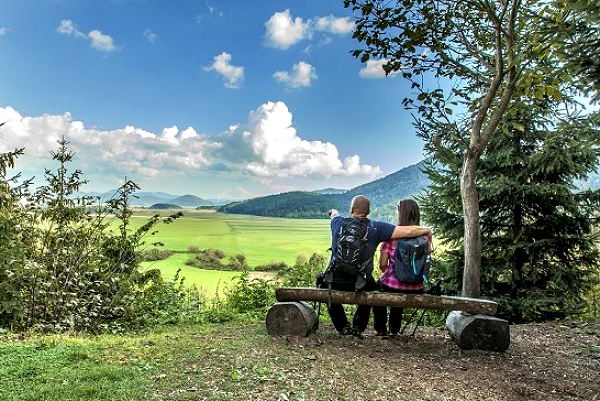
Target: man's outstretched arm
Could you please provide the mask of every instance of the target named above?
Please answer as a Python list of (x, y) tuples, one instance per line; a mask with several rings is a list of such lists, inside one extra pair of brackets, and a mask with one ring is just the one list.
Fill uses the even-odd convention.
[(423, 235), (431, 234), (431, 229), (427, 227), (417, 226), (396, 226), (393, 232), (391, 239), (406, 238), (412, 238), (417, 237)]

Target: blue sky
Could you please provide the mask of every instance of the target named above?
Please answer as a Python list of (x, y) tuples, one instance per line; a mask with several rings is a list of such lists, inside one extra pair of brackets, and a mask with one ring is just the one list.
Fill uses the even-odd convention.
[(70, 168), (83, 170), (87, 191), (104, 191), (118, 187), (126, 178), (135, 181), (145, 191), (161, 191), (176, 194), (191, 194), (206, 198), (246, 198), (295, 190), (314, 190), (328, 187), (350, 188), (394, 172), (423, 159), (422, 142), (416, 137), (409, 112), (402, 109), (402, 99), (410, 90), (400, 77), (385, 77), (378, 61), (363, 65), (349, 53), (359, 45), (352, 37), (353, 16), (340, 0), (176, 0), (4, 0), (0, 11), (0, 120), (6, 124), (0, 129), (0, 152), (25, 147), (26, 156), (17, 161), (17, 170), (39, 182), (45, 167), (55, 169), (50, 152), (57, 149), (56, 141), (64, 136), (77, 156)]

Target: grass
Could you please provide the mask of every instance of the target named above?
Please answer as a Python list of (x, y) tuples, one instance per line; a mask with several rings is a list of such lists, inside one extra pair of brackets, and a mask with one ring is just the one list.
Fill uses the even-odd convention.
[(143, 269), (159, 269), (166, 280), (173, 279), (180, 269), (179, 276), (184, 278), (184, 284), (196, 286), (204, 295), (211, 297), (217, 294), (222, 295), (225, 289), (232, 284), (233, 280), (240, 275), (240, 272), (232, 271), (222, 271), (201, 269), (185, 265), (185, 261), (193, 257), (193, 254), (184, 253), (173, 255), (167, 259), (153, 262), (145, 262), (141, 265)]
[[(53, 336), (34, 337), (0, 343), (0, 399), (15, 401), (128, 400), (234, 400), (243, 395), (243, 399), (301, 400), (314, 399), (338, 399), (342, 390), (327, 385), (327, 369), (332, 370), (335, 364), (334, 360), (316, 364), (313, 352), (299, 347), (290, 347), (285, 341), (268, 336), (263, 323), (256, 322), (242, 325), (161, 328), (149, 333), (127, 336), (104, 335), (95, 337)], [(360, 370), (358, 366), (348, 366), (346, 373), (351, 378)]]
[(125, 363), (114, 358), (105, 358), (111, 341), (106, 339), (99, 343), (93, 339), (43, 337), (30, 341), (7, 344), (0, 344), (0, 358), (3, 362), (0, 366), (0, 399), (15, 401), (50, 401), (109, 400), (120, 401), (140, 399), (151, 381), (141, 365), (132, 359)]
[[(241, 253), (245, 255), (248, 263), (251, 267), (276, 262), (283, 262), (293, 266), (299, 254), (325, 253), (330, 245), (329, 219), (289, 219), (223, 214), (212, 211), (188, 209), (183, 211), (184, 216), (167, 225), (160, 224), (156, 227), (157, 233), (151, 237), (146, 238), (146, 243), (160, 242), (164, 243), (164, 249), (186, 252), (193, 246), (203, 249), (220, 249), (228, 257)], [(131, 220), (134, 228), (144, 224), (151, 212), (146, 210), (137, 210)], [(175, 211), (161, 211), (161, 216), (167, 216)]]
[[(240, 253), (244, 254), (250, 269), (260, 265), (279, 262), (283, 262), (290, 266), (294, 265), (299, 255), (309, 256), (315, 253), (326, 254), (330, 243), (329, 219), (287, 219), (225, 214), (207, 210), (183, 209), (184, 216), (175, 220), (172, 224), (160, 224), (155, 227), (155, 233), (145, 238), (146, 246), (161, 241), (164, 245), (161, 249), (173, 250), (177, 252), (167, 259), (159, 261), (146, 262), (141, 265), (145, 269), (159, 268), (166, 279), (172, 279), (180, 269), (180, 277), (184, 277), (186, 284), (197, 286), (206, 296), (222, 293), (235, 277), (239, 276), (240, 272), (204, 270), (185, 265), (186, 261), (193, 258), (195, 254), (187, 252), (192, 246), (202, 250), (211, 248), (223, 251), (226, 259)], [(144, 224), (155, 211), (144, 209), (136, 209), (131, 221), (134, 228)], [(173, 214), (176, 210), (160, 211), (161, 217)]]

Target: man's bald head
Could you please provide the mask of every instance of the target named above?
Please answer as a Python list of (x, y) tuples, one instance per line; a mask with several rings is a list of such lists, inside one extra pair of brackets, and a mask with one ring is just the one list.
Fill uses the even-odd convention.
[(350, 210), (351, 215), (357, 217), (367, 217), (370, 212), (370, 201), (366, 196), (362, 195), (356, 195), (352, 200)]

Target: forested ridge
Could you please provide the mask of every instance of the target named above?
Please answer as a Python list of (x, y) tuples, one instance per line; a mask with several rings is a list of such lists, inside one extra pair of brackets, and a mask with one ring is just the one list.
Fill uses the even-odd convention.
[(305, 191), (298, 191), (266, 196), (228, 204), (218, 208), (219, 212), (273, 217), (296, 218), (326, 218), (328, 209), (335, 208), (345, 213), (348, 209), (352, 197), (359, 194), (365, 195), (371, 199), (372, 205), (371, 217), (392, 220), (394, 213), (394, 206), (400, 199), (417, 195), (429, 185), (429, 178), (422, 172), (423, 162), (421, 162), (402, 169), (389, 175), (371, 182), (363, 184), (340, 194), (327, 194)]

